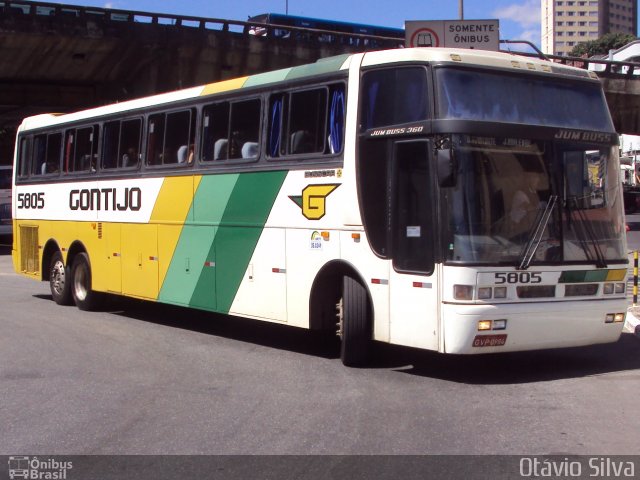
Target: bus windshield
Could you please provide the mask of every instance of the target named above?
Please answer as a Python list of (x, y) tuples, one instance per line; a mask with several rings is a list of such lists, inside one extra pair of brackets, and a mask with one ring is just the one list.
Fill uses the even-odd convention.
[(519, 123), (538, 126), (575, 128), (605, 132), (615, 132), (600, 85), (596, 83), (586, 82), (563, 82), (562, 80), (528, 75), (510, 75), (468, 69), (438, 68), (436, 72), (438, 95), (438, 117), (445, 119), (472, 120), (488, 122)]
[(457, 169), (455, 186), (442, 189), (444, 210), (443, 214), (445, 260), (452, 263), (497, 264), (522, 265), (526, 249), (530, 251), (532, 263), (574, 262), (589, 263), (604, 267), (608, 261), (624, 259), (624, 229), (619, 177), (619, 164), (614, 147), (576, 147), (554, 142), (536, 142), (525, 139), (503, 139), (459, 135), (452, 138)]

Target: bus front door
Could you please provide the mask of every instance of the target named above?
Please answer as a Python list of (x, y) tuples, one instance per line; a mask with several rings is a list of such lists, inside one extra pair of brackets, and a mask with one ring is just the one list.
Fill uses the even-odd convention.
[(394, 146), (391, 182), (391, 238), (393, 266), (390, 275), (390, 339), (392, 343), (435, 350), (438, 350), (438, 289), (437, 270), (435, 264), (436, 226), (435, 203), (435, 184), (429, 161), (432, 149), (432, 142), (426, 139), (397, 141)]

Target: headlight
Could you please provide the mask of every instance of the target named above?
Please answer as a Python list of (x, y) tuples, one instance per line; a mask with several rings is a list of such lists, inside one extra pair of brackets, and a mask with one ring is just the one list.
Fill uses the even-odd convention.
[(473, 286), (469, 285), (454, 285), (454, 299), (459, 300), (465, 300), (469, 301), (473, 299)]

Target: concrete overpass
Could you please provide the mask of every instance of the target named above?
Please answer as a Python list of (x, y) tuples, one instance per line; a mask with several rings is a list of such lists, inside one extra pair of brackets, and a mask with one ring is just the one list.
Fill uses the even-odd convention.
[[(290, 28), (292, 34), (287, 38), (249, 35), (252, 24), (238, 21), (75, 6), (19, 0), (0, 0), (0, 164), (10, 163), (16, 126), (23, 117), (43, 112), (64, 112), (255, 73), (313, 62), (317, 59), (342, 53), (401, 46), (402, 41), (354, 34), (331, 34), (330, 42), (321, 31)], [(601, 74), (616, 127), (620, 133), (640, 134), (640, 75), (634, 64), (600, 61)]]
[(251, 74), (313, 62), (320, 58), (371, 48), (395, 48), (403, 41), (355, 34), (347, 35), (333, 35), (334, 42), (318, 41), (319, 31), (290, 28), (299, 33), (288, 38), (249, 35), (250, 23), (212, 18), (203, 18), (35, 2), (0, 0), (0, 164), (9, 163), (16, 127), (24, 117), (38, 113), (70, 111)]

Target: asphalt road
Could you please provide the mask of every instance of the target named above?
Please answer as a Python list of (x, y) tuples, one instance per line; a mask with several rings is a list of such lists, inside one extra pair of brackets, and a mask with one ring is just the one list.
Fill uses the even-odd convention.
[(127, 300), (113, 301), (105, 312), (90, 313), (56, 305), (50, 298), (47, 285), (14, 275), (6, 248), (0, 255), (0, 454), (509, 454), (610, 454), (640, 454), (640, 340), (625, 333), (618, 343), (582, 348), (484, 356), (450, 356), (379, 345), (377, 362), (369, 369), (347, 369), (339, 362), (335, 341), (303, 330)]

